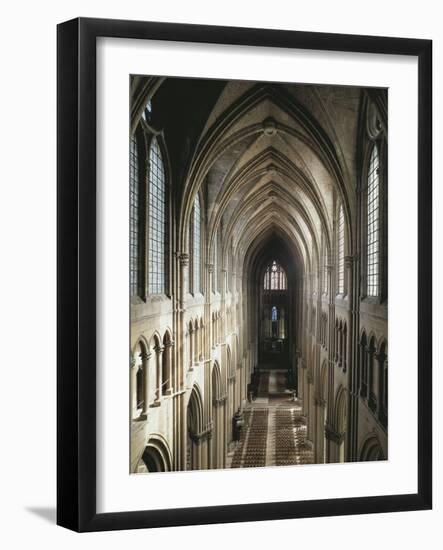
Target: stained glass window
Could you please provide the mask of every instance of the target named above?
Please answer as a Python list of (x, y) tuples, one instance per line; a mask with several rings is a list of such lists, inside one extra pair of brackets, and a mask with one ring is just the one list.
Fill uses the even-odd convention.
[(278, 319), (278, 311), (276, 306), (273, 306), (271, 312), (271, 320), (273, 321), (277, 321)]
[(166, 196), (165, 171), (160, 148), (157, 139), (153, 138), (150, 145), (149, 156), (148, 183), (148, 246), (148, 291), (152, 294), (166, 293), (166, 251), (167, 241)]
[(274, 260), (267, 268), (265, 273), (264, 280), (264, 290), (287, 290), (287, 279), (286, 274), (283, 268)]
[(379, 159), (377, 147), (378, 146), (374, 145), (370, 159), (368, 173), (367, 206), (367, 296), (378, 296), (379, 292)]
[(139, 230), (139, 169), (137, 143), (135, 136), (132, 136), (130, 144), (130, 219), (130, 288), (131, 296), (136, 296), (139, 292)]

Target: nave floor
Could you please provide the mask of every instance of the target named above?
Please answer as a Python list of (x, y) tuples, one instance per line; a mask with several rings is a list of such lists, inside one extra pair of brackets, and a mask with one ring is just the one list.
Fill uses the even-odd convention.
[(233, 453), (229, 453), (227, 466), (233, 468), (268, 466), (277, 466), (313, 463), (313, 452), (311, 446), (306, 440), (306, 419), (301, 416), (302, 407), (299, 400), (294, 401), (291, 393), (286, 390), (285, 370), (261, 370), (257, 397), (252, 403), (248, 403), (244, 410), (244, 417), (245, 423), (242, 429), (241, 438)]

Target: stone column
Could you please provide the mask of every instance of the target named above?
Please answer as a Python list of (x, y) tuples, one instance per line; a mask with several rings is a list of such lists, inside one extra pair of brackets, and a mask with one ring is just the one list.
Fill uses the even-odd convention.
[(367, 397), (368, 393), (368, 385), (367, 387), (368, 382), (367, 363), (367, 353), (366, 346), (359, 341), (359, 352), (360, 354), (358, 379), (359, 383), (358, 384), (358, 388), (359, 394), (363, 397)]
[(313, 379), (312, 368), (307, 368), (307, 390), (308, 396), (307, 419), (307, 439), (311, 442), (315, 441), (313, 435), (314, 433), (314, 410), (315, 406), (313, 402), (314, 401), (313, 394)]
[(352, 255), (347, 255), (344, 257), (345, 275), (346, 279), (345, 281), (346, 285), (345, 289), (346, 293), (348, 296), (352, 296), (353, 284), (352, 286), (353, 280), (353, 265), (354, 259)]
[(196, 461), (196, 469), (198, 470), (202, 469), (202, 443), (203, 443), (202, 439), (202, 435), (198, 435), (195, 439), (195, 443)]
[(366, 380), (367, 393), (366, 396), (369, 401), (369, 399), (371, 388), (371, 372), (370, 374), (371, 366), (371, 355), (368, 343), (364, 348), (365, 358)]
[(213, 464), (213, 430), (211, 429), (210, 428), (206, 435), (206, 439), (207, 443), (206, 444), (207, 448), (206, 463), (206, 469), (213, 469), (217, 467), (217, 466)]
[(137, 374), (136, 359), (132, 357), (131, 361), (130, 372), (130, 380), (131, 402), (131, 416), (133, 420), (136, 414), (137, 408)]
[(321, 463), (320, 458), (322, 454), (322, 449), (321, 445), (322, 441), (321, 433), (322, 405), (322, 401), (320, 397), (316, 395), (314, 398), (315, 412), (315, 424), (314, 431), (315, 437), (314, 442), (314, 463)]
[(370, 343), (368, 351), (368, 371), (369, 375), (368, 396), (368, 404), (370, 409), (377, 415), (378, 401), (377, 391), (378, 389), (378, 371), (375, 350)]
[(222, 458), (221, 467), (226, 468), (226, 464), (228, 445), (228, 429), (227, 422), (229, 421), (228, 414), (228, 398), (226, 395), (223, 405), (222, 425), (223, 435)]
[(187, 411), (185, 403), (184, 395), (182, 392), (179, 397), (179, 408), (180, 412), (179, 425), (180, 433), (179, 442), (180, 464), (180, 470), (186, 470), (186, 463), (187, 455), (186, 457), (187, 445)]
[(178, 377), (176, 391), (179, 391), (183, 385), (183, 380), (186, 370), (185, 364), (186, 350), (186, 337), (185, 339), (186, 327), (184, 321), (186, 309), (186, 300), (187, 278), (189, 259), (189, 254), (177, 252), (178, 262), (177, 268), (178, 272), (178, 321), (176, 329), (177, 348), (177, 364), (174, 366)]
[(195, 322), (194, 325), (194, 354), (193, 360), (194, 364), (197, 364), (199, 359), (199, 327), (195, 328)]
[(217, 469), (217, 458), (213, 456), (216, 454), (214, 448), (214, 444), (216, 446), (216, 442), (214, 442), (213, 434), (215, 430), (214, 429), (214, 418), (216, 411), (214, 415), (214, 408), (212, 408), (212, 415), (211, 430), (209, 435), (208, 433), (208, 445), (207, 443), (208, 449), (208, 469)]
[(189, 361), (188, 370), (192, 372), (193, 371), (194, 357), (194, 329), (192, 326), (189, 330), (188, 334), (189, 344), (188, 348), (189, 350)]
[(321, 463), (325, 463), (326, 454), (325, 441), (325, 424), (326, 406), (326, 402), (323, 398), (319, 398), (318, 403), (319, 421), (319, 425), (318, 436), (319, 440), (317, 443), (318, 452), (317, 461)]
[(207, 292), (210, 296), (215, 289), (213, 284), (213, 280), (214, 266), (211, 262), (206, 264), (208, 276), (207, 283)]
[(199, 326), (199, 332), (199, 356), (198, 358), (200, 362), (204, 360), (205, 354), (204, 346), (205, 344), (205, 337), (204, 339), (205, 333), (205, 328), (204, 324)]
[(149, 361), (151, 357), (151, 353), (143, 353), (141, 356), (142, 360), (143, 376), (143, 397), (144, 395), (143, 408), (141, 418), (147, 420), (148, 416), (149, 402)]
[(217, 410), (218, 418), (217, 422), (218, 432), (217, 436), (218, 454), (218, 465), (220, 468), (223, 467), (224, 447), (224, 413), (223, 415), (224, 407), (225, 397), (221, 397), (219, 401), (219, 405)]
[(298, 396), (302, 398), (302, 416), (308, 416), (307, 409), (309, 396), (308, 395), (308, 388), (306, 382), (306, 367), (307, 369), (306, 361), (301, 357), (299, 357), (299, 389)]
[(155, 400), (154, 402), (154, 406), (159, 406), (162, 394), (162, 354), (164, 350), (164, 346), (156, 346), (154, 349), (156, 356), (156, 379), (157, 383)]
[(163, 361), (166, 357), (167, 367), (167, 374), (166, 372), (167, 380), (163, 382), (166, 383), (166, 386), (164, 394), (167, 395), (171, 395), (174, 390), (175, 382), (172, 375), (173, 371), (172, 364), (172, 352), (174, 344), (174, 341), (169, 341), (165, 343)]
[(377, 407), (377, 414), (380, 421), (385, 427), (387, 423), (386, 396), (387, 389), (385, 377), (385, 363), (387, 358), (383, 351), (375, 355), (375, 360), (377, 361), (378, 369), (377, 367), (378, 375), (378, 384)]
[(180, 308), (184, 310), (185, 303), (185, 299), (187, 291), (189, 290), (188, 285), (188, 280), (189, 254), (185, 253), (179, 254), (180, 270)]
[(333, 463), (340, 462), (340, 448), (344, 441), (344, 433), (340, 433), (334, 428), (328, 424), (326, 426), (325, 433), (326, 439), (328, 443), (328, 462)]

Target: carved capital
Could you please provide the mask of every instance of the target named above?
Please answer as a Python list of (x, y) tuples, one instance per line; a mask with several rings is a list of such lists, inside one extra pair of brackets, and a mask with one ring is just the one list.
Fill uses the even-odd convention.
[(140, 356), (142, 360), (142, 361), (146, 361), (150, 359), (152, 355), (150, 352), (145, 352), (141, 354), (140, 355)]
[(334, 429), (331, 425), (326, 425), (325, 428), (325, 433), (326, 439), (335, 443), (338, 445), (342, 443), (344, 440), (344, 436), (345, 436), (344, 432), (339, 432)]
[(189, 433), (191, 439), (195, 444), (199, 445), (206, 440), (210, 438), (212, 438), (212, 427), (210, 427), (197, 434), (190, 432)]
[(227, 398), (227, 394), (225, 394), (221, 396), (220, 397), (213, 400), (213, 404), (217, 407), (221, 406), (226, 402)]
[(214, 265), (211, 263), (207, 263), (209, 264), (206, 264), (209, 274), (212, 274), (214, 270)]
[(165, 349), (164, 346), (163, 346), (159, 345), (161, 346), (156, 346), (155, 345), (154, 350), (156, 353), (158, 355), (162, 353), (163, 353), (164, 349)]
[(191, 432), (189, 432), (190, 439), (197, 445), (199, 445), (200, 444), (202, 439), (201, 434), (195, 434)]

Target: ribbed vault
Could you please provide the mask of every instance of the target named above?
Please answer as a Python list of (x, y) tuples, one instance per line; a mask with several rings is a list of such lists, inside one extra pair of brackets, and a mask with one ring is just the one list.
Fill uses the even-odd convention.
[[(251, 244), (269, 230), (277, 230), (293, 243), (301, 256), (304, 269), (309, 273), (318, 266), (322, 238), (330, 250), (335, 208), (338, 200), (345, 206), (346, 218), (349, 219), (349, 209), (354, 207), (355, 192), (348, 193), (350, 169), (345, 158), (354, 145), (349, 134), (343, 133), (343, 144), (337, 139), (335, 125), (325, 117), (324, 108), (318, 87), (303, 87), (304, 97), (297, 97), (293, 86), (245, 83), (228, 83), (214, 106), (197, 144), (184, 184), (186, 200), (181, 204), (181, 222), (183, 229), (187, 226), (195, 194), (200, 190), (206, 201), (208, 241), (208, 257), (212, 258), (214, 239), (218, 232), (222, 235), (223, 251), (223, 263), (227, 266), (229, 254), (234, 256), (236, 274), (242, 273), (244, 267), (239, 259), (244, 258)], [(358, 112), (359, 92), (349, 89), (348, 108)], [(325, 129), (307, 108), (308, 104), (327, 124)], [(181, 234), (183, 248), (187, 248), (188, 231), (184, 230)], [(348, 223), (347, 230), (349, 239), (352, 229)], [(328, 134), (333, 127), (334, 135)]]

